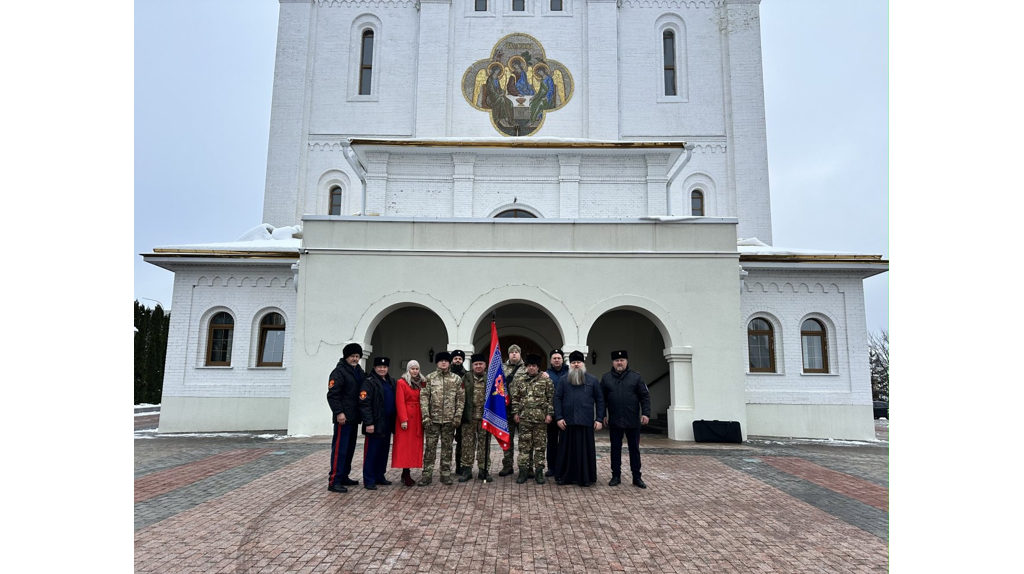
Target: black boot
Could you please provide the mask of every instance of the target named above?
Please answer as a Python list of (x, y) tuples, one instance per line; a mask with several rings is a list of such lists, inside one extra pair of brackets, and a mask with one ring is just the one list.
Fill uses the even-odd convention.
[(511, 466), (507, 466), (502, 468), (498, 475), (500, 477), (504, 477), (513, 474), (513, 469)]
[(493, 477), (488, 473), (484, 470), (480, 469), (478, 475), (478, 479), (482, 480), (486, 483), (493, 482)]
[(528, 472), (524, 469), (520, 468), (519, 475), (515, 482), (518, 484), (523, 484), (527, 481), (528, 477)]
[(461, 475), (458, 480), (461, 483), (469, 481), (472, 477), (472, 473), (471, 470), (467, 469), (461, 473)]
[(618, 475), (614, 475), (610, 481), (609, 480), (608, 486), (618, 486), (621, 482), (620, 478)]
[(542, 467), (538, 467), (535, 472), (535, 477), (536, 483), (542, 485), (546, 483), (545, 474)]

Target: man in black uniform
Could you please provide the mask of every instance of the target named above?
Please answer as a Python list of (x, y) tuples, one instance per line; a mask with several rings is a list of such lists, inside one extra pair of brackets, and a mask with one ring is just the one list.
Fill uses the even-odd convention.
[(378, 484), (386, 486), (393, 483), (385, 478), (387, 466), (390, 440), (393, 433), (397, 411), (396, 404), (396, 390), (395, 381), (388, 374), (390, 359), (386, 357), (375, 357), (374, 362), (374, 371), (365, 377), (359, 395), (359, 408), (363, 423), (363, 432), (365, 436), (363, 476), (365, 489), (376, 490)]
[(327, 399), (333, 414), (334, 433), (332, 442), (328, 491), (347, 493), (346, 486), (357, 485), (358, 481), (351, 480), (349, 476), (356, 440), (356, 427), (361, 420), (357, 407), (358, 395), (364, 375), (359, 363), (362, 356), (362, 347), (356, 343), (349, 343), (343, 349), (343, 357), (330, 375)]
[(640, 472), (641, 466), (639, 446), (640, 426), (648, 424), (651, 412), (649, 391), (640, 374), (628, 368), (628, 356), (625, 350), (611, 352), (613, 369), (604, 375), (601, 381), (601, 387), (607, 411), (603, 422), (608, 426), (611, 440), (611, 464), (612, 478), (609, 482), (609, 486), (620, 485), (622, 437), (626, 437), (628, 445), (633, 485), (642, 488), (646, 488)]
[[(557, 462), (559, 446), (560, 428), (556, 421), (552, 421), (547, 428), (547, 469), (545, 476), (554, 476), (557, 470)], [(569, 373), (569, 367), (565, 364), (563, 351), (560, 349), (551, 350), (549, 357), (549, 367), (546, 373), (553, 383), (557, 393), (560, 378)]]
[[(461, 378), (465, 375), (467, 371), (464, 366), (465, 354), (463, 350), (457, 349), (451, 352), (451, 362), (450, 371)], [(460, 425), (455, 431), (455, 450), (456, 474), (462, 475), (465, 470), (462, 464), (462, 426)]]

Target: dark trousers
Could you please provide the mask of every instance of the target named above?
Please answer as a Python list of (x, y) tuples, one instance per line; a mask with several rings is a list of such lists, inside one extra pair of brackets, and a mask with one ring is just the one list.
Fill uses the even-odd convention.
[(547, 453), (546, 451), (548, 469), (556, 473), (558, 472), (558, 456), (559, 434), (560, 431), (557, 422), (553, 421), (547, 425)]
[(364, 448), (363, 480), (365, 486), (373, 485), (386, 478), (385, 473), (387, 468), (388, 456), (390, 448), (391, 433), (381, 436), (366, 436)]
[(349, 478), (357, 436), (356, 425), (350, 424), (340, 425), (335, 423), (332, 443), (330, 464), (329, 485), (343, 486), (342, 481)]
[(465, 426), (465, 420), (461, 425), (455, 429), (455, 436), (454, 434), (455, 442), (455, 463), (456, 469), (461, 468), (462, 464), (462, 427)]
[(640, 434), (640, 427), (630, 428), (609, 427), (611, 443), (611, 470), (613, 476), (621, 476), (621, 461), (622, 439), (625, 434), (627, 440), (629, 455), (631, 472), (634, 478), (638, 478), (642, 475), (640, 471), (641, 466), (639, 446)]

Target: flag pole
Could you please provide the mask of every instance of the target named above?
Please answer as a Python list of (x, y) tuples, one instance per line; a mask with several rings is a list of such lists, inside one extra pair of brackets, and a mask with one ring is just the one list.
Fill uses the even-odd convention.
[[(485, 478), (485, 483), (493, 481), (493, 479), (490, 474), (490, 457), (491, 459), (490, 442), (491, 434), (488, 430), (485, 437), (485, 454), (486, 452), (484, 469), (486, 480)], [(496, 324), (496, 312), (492, 310), (492, 325)]]

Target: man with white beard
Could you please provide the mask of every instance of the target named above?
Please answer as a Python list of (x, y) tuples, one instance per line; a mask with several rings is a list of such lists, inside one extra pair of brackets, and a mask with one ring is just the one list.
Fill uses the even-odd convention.
[(569, 373), (561, 377), (557, 386), (554, 399), (555, 420), (562, 431), (558, 446), (558, 470), (555, 482), (560, 485), (575, 483), (585, 488), (596, 481), (596, 457), (594, 431), (602, 429), (601, 419), (605, 409), (604, 399), (598, 379), (586, 372), (583, 352), (575, 351), (569, 355), (570, 366)]

